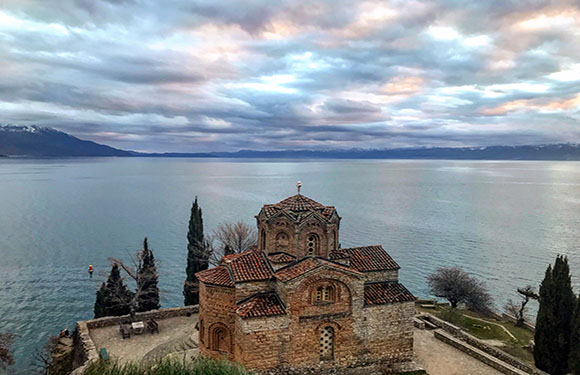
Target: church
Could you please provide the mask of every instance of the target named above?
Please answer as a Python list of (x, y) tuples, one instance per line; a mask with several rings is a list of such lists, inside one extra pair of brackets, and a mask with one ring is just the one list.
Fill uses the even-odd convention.
[(398, 280), (399, 266), (380, 245), (340, 248), (340, 217), (335, 207), (323, 205), (301, 194), (297, 194), (274, 204), (265, 204), (257, 216), (258, 242), (256, 247), (241, 253), (224, 256), (218, 266), (196, 274), (200, 282), (199, 325), (199, 343), (201, 355), (214, 358), (224, 358), (241, 363), (249, 369), (271, 373), (284, 373), (290, 369), (328, 370), (335, 374), (337, 369), (370, 366), (385, 366), (412, 361), (413, 353), (413, 336), (414, 296)]

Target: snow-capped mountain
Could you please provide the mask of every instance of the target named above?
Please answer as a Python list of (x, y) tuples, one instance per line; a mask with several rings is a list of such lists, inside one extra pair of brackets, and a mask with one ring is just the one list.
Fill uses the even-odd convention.
[(0, 125), (0, 155), (17, 156), (45, 157), (68, 156), (132, 156), (130, 152), (117, 149), (90, 141), (82, 140), (63, 132), (51, 128), (36, 126)]

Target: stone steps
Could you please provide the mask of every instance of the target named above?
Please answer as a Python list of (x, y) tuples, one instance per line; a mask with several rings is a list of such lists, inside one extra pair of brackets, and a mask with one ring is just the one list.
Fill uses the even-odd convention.
[(460, 340), (448, 333), (440, 329), (434, 331), (435, 337), (478, 360), (503, 373), (509, 375), (527, 375), (529, 374), (512, 366), (488, 354), (483, 351)]

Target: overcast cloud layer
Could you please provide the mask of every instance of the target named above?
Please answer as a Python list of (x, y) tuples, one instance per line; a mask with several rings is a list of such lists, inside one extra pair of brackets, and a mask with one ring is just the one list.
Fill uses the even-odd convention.
[(49, 125), (77, 136), (121, 148), (148, 151), (234, 151), (240, 149), (314, 149), (555, 143), (580, 141), (580, 1), (501, 0), (469, 1), (453, 0), (431, 1), (305, 1), (69, 0), (0, 0), (0, 123)]

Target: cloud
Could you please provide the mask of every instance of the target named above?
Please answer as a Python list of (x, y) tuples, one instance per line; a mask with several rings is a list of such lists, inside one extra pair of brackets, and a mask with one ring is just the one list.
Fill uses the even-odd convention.
[(479, 2), (394, 0), (378, 1), (315, 0), (311, 2), (251, 0), (236, 2), (221, 0), (169, 0), (162, 2), (150, 0), (63, 0), (56, 2), (37, 0), (3, 0), (0, 15), (0, 110), (3, 123), (38, 124), (57, 128), (82, 137), (118, 147), (146, 151), (231, 151), (249, 149), (446, 146), (567, 142), (580, 142), (580, 67), (580, 12), (574, 0), (528, 0), (520, 2)]

